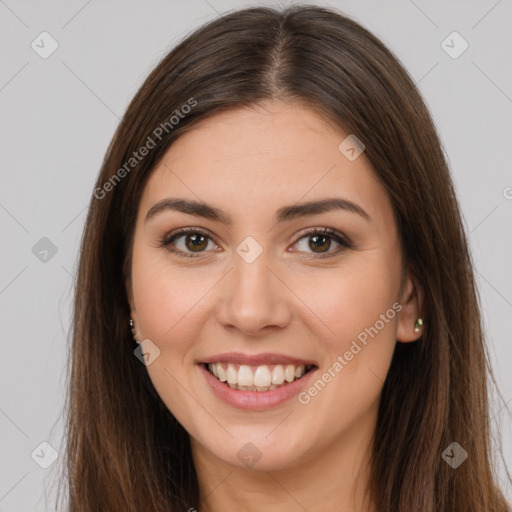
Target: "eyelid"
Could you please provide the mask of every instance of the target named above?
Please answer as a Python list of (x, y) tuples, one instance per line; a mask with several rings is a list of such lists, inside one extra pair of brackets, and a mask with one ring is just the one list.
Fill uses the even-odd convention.
[(208, 237), (214, 241), (215, 236), (209, 231), (203, 228), (187, 227), (182, 227), (184, 228), (179, 228), (169, 233), (164, 237), (163, 242), (168, 243), (174, 238), (188, 233), (197, 233)]
[(319, 234), (326, 235), (330, 236), (334, 238), (339, 238), (342, 242), (348, 246), (352, 244), (351, 243), (348, 237), (342, 233), (333, 228), (323, 226), (321, 227), (306, 228), (295, 235), (297, 237), (297, 241), (308, 235)]

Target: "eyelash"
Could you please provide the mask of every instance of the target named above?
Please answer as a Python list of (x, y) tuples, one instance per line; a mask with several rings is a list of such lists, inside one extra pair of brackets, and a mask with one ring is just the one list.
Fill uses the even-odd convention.
[[(340, 247), (333, 251), (329, 251), (325, 253), (312, 253), (314, 258), (322, 259), (332, 257), (347, 249), (351, 249), (353, 247), (349, 239), (342, 235), (342, 234), (331, 228), (323, 227), (325, 228), (314, 228), (310, 230), (299, 233), (299, 237), (296, 243), (308, 236), (319, 235), (327, 236), (340, 244)], [(184, 235), (191, 234), (199, 234), (213, 241), (213, 240), (209, 232), (198, 228), (183, 228), (178, 231), (170, 234), (159, 241), (160, 247), (165, 248), (170, 252), (180, 257), (189, 258), (194, 258), (199, 256), (202, 252), (194, 253), (187, 253), (183, 251), (170, 248), (172, 242), (176, 239)]]

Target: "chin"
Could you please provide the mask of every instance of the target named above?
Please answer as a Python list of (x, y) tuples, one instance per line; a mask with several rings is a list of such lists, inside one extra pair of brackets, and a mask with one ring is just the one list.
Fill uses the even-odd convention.
[(294, 443), (290, 438), (271, 434), (267, 429), (264, 434), (234, 438), (230, 444), (226, 443), (224, 452), (219, 450), (219, 445), (217, 444), (212, 452), (216, 457), (231, 465), (244, 469), (250, 469), (256, 471), (275, 471), (287, 469), (299, 463), (305, 457), (303, 440), (308, 436), (299, 436), (302, 442)]

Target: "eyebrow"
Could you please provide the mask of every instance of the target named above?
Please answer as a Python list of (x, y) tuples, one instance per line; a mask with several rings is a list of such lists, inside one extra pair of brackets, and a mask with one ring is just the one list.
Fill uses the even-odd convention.
[[(318, 200), (282, 207), (276, 211), (276, 222), (279, 223), (292, 220), (296, 218), (308, 216), (336, 210), (344, 210), (358, 215), (370, 222), (372, 217), (361, 207), (355, 203), (346, 199), (340, 198), (327, 198)], [(230, 215), (217, 208), (202, 202), (180, 198), (167, 198), (160, 201), (150, 208), (145, 217), (145, 223), (160, 213), (169, 210), (177, 211), (188, 214), (220, 222), (229, 226), (233, 225), (233, 220)]]

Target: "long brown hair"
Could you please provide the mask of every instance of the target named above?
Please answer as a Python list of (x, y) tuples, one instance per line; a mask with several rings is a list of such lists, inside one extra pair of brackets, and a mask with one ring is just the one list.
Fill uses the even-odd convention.
[[(126, 280), (130, 275), (131, 249), (139, 199), (149, 175), (170, 145), (199, 121), (224, 110), (253, 105), (268, 98), (309, 105), (348, 133), (356, 134), (366, 147), (365, 154), (390, 197), (402, 245), (404, 261), (424, 289), (424, 333), (416, 343), (398, 344), (383, 388), (374, 440), (369, 491), (379, 512), (505, 512), (508, 507), (497, 485), (489, 429), (488, 381), (492, 374), (486, 351), (472, 261), (454, 189), (437, 131), (414, 83), (394, 55), (377, 38), (353, 20), (332, 9), (297, 4), (282, 10), (259, 7), (229, 12), (194, 31), (160, 61), (132, 100), (109, 146), (91, 198), (82, 240), (75, 289), (67, 403), (66, 486), (69, 512), (125, 511), (181, 511), (199, 507), (199, 491), (187, 433), (159, 398), (145, 368), (133, 354), (136, 345), (130, 332)], [(441, 455), (455, 441), (470, 455), (465, 462), (454, 470)]]

